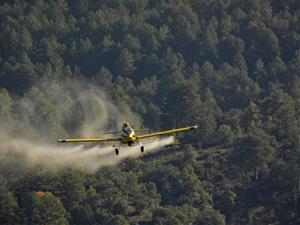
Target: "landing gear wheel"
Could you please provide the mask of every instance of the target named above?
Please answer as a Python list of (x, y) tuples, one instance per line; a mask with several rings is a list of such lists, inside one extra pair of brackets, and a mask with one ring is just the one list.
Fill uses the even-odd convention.
[(119, 151), (116, 147), (115, 149), (115, 154), (118, 155), (119, 153)]
[(143, 154), (144, 151), (144, 146), (141, 146), (141, 149), (140, 149)]

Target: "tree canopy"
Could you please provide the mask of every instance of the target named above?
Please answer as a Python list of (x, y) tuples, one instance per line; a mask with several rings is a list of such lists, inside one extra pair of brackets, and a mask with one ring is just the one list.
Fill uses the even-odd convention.
[[(12, 0), (0, 2), (0, 210), (0, 224), (7, 224), (231, 224), (300, 224), (300, 150), (299, 146), (300, 114), (300, 5), (298, 0), (279, 1), (275, 0), (158, 0), (33, 0)], [(180, 138), (180, 142), (165, 151), (136, 159), (128, 159), (115, 166), (102, 167), (91, 174), (83, 168), (71, 169), (54, 168), (50, 170), (22, 159), (22, 154), (10, 151), (12, 144), (6, 144), (7, 136), (46, 141), (60, 136), (79, 135), (96, 135), (103, 128), (114, 128), (120, 119), (131, 119), (135, 127), (143, 126), (155, 130), (198, 124), (200, 128)]]

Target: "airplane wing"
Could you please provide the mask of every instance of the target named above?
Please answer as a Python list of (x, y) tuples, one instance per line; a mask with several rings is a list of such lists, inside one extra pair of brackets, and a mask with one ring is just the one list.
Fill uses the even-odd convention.
[(136, 136), (137, 140), (142, 139), (158, 136), (172, 135), (172, 134), (180, 132), (184, 132), (195, 129), (199, 126), (196, 125), (194, 126), (188, 127), (175, 129), (166, 131), (159, 132), (153, 133), (142, 135)]
[(59, 139), (56, 141), (60, 143), (69, 142), (105, 142), (118, 141), (121, 139), (117, 138), (83, 138), (81, 139)]

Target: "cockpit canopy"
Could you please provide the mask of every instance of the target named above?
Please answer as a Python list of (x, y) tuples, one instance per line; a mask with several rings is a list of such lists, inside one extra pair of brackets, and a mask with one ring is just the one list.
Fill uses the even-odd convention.
[(130, 127), (126, 127), (122, 129), (122, 130), (125, 134), (129, 136), (133, 136), (134, 134), (134, 130)]

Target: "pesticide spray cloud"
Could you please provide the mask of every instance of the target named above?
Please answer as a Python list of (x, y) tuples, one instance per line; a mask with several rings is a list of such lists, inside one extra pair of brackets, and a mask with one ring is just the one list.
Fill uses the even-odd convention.
[(58, 146), (21, 139), (9, 140), (9, 143), (5, 143), (7, 149), (22, 156), (27, 166), (31, 166), (38, 165), (48, 169), (67, 168), (73, 168), (82, 169), (88, 172), (93, 172), (104, 166), (113, 165), (117, 164), (127, 158), (136, 158), (144, 155), (145, 154), (152, 153), (161, 150), (166, 145), (173, 143), (173, 137), (169, 137), (164, 139), (153, 141), (152, 143), (144, 144), (146, 153), (141, 153), (139, 146), (127, 147), (121, 148), (119, 156), (116, 156), (112, 147), (103, 147), (97, 146), (86, 148), (82, 145), (72, 146)]
[[(50, 82), (44, 83), (39, 87), (33, 87), (23, 99), (14, 100), (14, 110), (15, 114), (9, 118), (0, 120), (1, 124), (0, 133), (0, 160), (5, 160), (9, 159), (8, 155), (16, 154), (25, 166), (34, 166), (39, 165), (46, 169), (63, 168), (80, 168), (92, 172), (103, 166), (114, 165), (127, 158), (135, 158), (143, 155), (140, 151), (139, 146), (127, 147), (121, 147), (120, 153), (117, 157), (112, 146), (69, 144), (56, 144), (55, 139), (59, 137), (63, 138), (67, 136), (86, 137), (90, 137), (101, 136), (102, 131), (111, 130), (119, 130), (123, 119), (126, 118), (134, 118), (134, 125), (139, 127), (140, 121), (127, 105), (121, 104), (121, 108), (116, 107), (117, 103), (113, 104), (105, 94), (93, 85), (74, 81), (67, 84), (60, 84), (56, 82)], [(170, 137), (144, 144), (145, 148), (146, 154), (160, 150), (165, 146), (173, 143), (173, 137)]]

